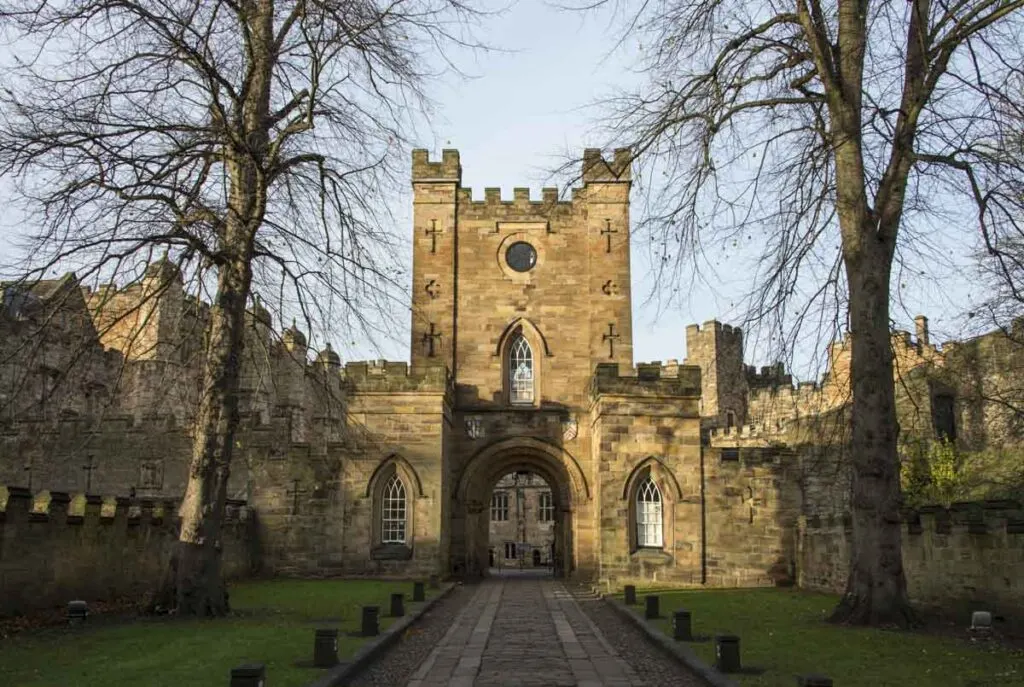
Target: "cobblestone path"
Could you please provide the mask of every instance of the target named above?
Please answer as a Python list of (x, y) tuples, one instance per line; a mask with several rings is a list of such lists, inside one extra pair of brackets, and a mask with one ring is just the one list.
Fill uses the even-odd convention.
[(681, 667), (662, 657), (655, 683), (647, 671), (638, 672), (618, 654), (595, 623), (560, 582), (549, 579), (495, 579), (462, 591), (471, 595), (440, 640), (407, 681), (407, 687), (635, 687), (667, 684), (685, 686), (702, 684)]

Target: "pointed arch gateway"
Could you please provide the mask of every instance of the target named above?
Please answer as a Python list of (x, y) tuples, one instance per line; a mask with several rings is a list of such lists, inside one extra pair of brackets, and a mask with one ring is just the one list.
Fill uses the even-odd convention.
[(576, 458), (560, 447), (535, 438), (513, 437), (494, 442), (476, 452), (467, 462), (456, 480), (450, 526), (450, 570), (454, 575), (476, 577), (486, 575), (488, 566), (490, 496), (495, 485), (502, 476), (511, 472), (522, 471), (535, 473), (547, 482), (551, 492), (554, 527), (554, 559), (556, 576), (568, 576), (581, 567), (590, 565), (591, 561), (580, 561), (576, 534), (578, 521), (586, 521), (592, 507), (589, 483)]

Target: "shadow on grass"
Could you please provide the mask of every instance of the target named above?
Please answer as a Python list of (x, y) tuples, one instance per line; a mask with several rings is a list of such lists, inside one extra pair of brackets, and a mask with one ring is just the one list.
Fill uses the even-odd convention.
[[(844, 687), (877, 687), (883, 685), (913, 685), (917, 687), (973, 687), (980, 684), (995, 687), (1024, 687), (1024, 653), (994, 644), (972, 643), (962, 638), (912, 632), (831, 625), (824, 621), (839, 599), (834, 595), (771, 588), (765, 589), (659, 591), (662, 612), (668, 617), (674, 609), (690, 610), (694, 634), (705, 638), (719, 634), (735, 634), (741, 638), (741, 663), (759, 667), (761, 672), (733, 674), (742, 687), (793, 687), (795, 674), (823, 673)], [(714, 665), (714, 642), (692, 642), (692, 648), (706, 663)], [(669, 617), (652, 622), (669, 636), (673, 633)]]
[[(231, 668), (245, 662), (261, 662), (267, 666), (268, 682), (276, 687), (301, 687), (322, 674), (321, 669), (298, 667), (293, 664), (312, 656), (314, 629), (328, 625), (339, 628), (339, 659), (351, 657), (369, 638), (348, 635), (359, 628), (361, 605), (386, 605), (392, 592), (412, 593), (412, 583), (363, 580), (273, 580), (241, 583), (231, 588), (232, 615), (218, 619), (160, 617), (108, 618), (74, 628), (58, 627), (24, 632), (0, 642), (0, 683), (28, 687), (108, 687), (115, 684), (138, 684), (150, 687), (224, 687)], [(396, 619), (382, 616), (379, 621), (382, 631)]]

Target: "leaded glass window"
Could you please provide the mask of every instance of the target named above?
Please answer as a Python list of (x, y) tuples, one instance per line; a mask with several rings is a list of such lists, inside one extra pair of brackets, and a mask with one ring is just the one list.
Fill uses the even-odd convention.
[(648, 477), (638, 486), (636, 498), (636, 515), (637, 543), (638, 547), (650, 547), (661, 548), (663, 544), (662, 527), (663, 511), (660, 491), (652, 479)]
[(509, 351), (510, 399), (511, 403), (532, 403), (534, 399), (534, 369), (532, 351), (527, 341), (521, 334), (517, 334), (511, 344)]
[(406, 543), (406, 496), (404, 484), (397, 475), (392, 475), (384, 487), (382, 502), (382, 543)]

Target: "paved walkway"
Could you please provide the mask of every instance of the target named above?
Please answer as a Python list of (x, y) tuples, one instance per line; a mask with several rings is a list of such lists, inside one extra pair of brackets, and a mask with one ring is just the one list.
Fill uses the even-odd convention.
[(560, 582), (550, 579), (491, 579), (481, 584), (440, 642), (413, 675), (406, 687), (531, 687), (639, 687), (644, 684), (618, 655)]

